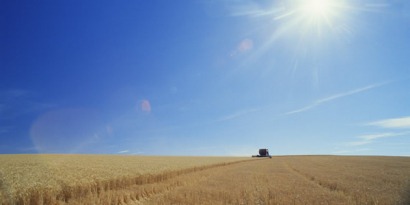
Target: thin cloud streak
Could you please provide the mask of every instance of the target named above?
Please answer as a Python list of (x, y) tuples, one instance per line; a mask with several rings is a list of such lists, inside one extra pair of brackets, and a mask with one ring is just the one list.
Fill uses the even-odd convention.
[(410, 132), (404, 132), (394, 133), (388, 132), (390, 133), (383, 133), (364, 135), (358, 136), (358, 138), (362, 140), (348, 143), (349, 146), (358, 146), (373, 143), (374, 140), (382, 138), (387, 138), (400, 136), (409, 135), (410, 133)]
[(121, 154), (127, 153), (130, 151), (128, 150), (123, 150), (116, 153)]
[(383, 86), (389, 83), (391, 81), (387, 82), (376, 84), (371, 85), (360, 88), (345, 92), (336, 94), (328, 97), (317, 100), (311, 104), (299, 109), (294, 110), (284, 113), (284, 115), (290, 115), (299, 113), (307, 111), (316, 107), (322, 104), (330, 102), (340, 98), (346, 97), (363, 92), (379, 87)]
[(375, 126), (383, 128), (410, 128), (410, 116), (406, 116), (408, 117), (394, 118), (382, 120), (377, 121), (368, 123), (365, 125), (374, 126)]

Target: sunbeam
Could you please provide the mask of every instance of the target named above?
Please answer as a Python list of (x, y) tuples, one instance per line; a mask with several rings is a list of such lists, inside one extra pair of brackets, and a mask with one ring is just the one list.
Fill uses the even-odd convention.
[(331, 30), (338, 26), (342, 24), (343, 20), (346, 16), (347, 9), (348, 7), (346, 1), (326, 0), (296, 0), (291, 3), (287, 9), (294, 14), (288, 17), (292, 18), (289, 20), (295, 21), (295, 25), (299, 28), (303, 29), (304, 34), (312, 32), (318, 36), (322, 36), (325, 30)]

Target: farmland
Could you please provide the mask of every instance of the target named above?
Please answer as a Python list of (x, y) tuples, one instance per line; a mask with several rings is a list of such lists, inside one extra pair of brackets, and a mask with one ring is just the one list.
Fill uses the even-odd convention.
[[(53, 204), (59, 202), (69, 202), (75, 199), (81, 199), (86, 198), (90, 201), (80, 201), (84, 203), (91, 201), (98, 203), (106, 202), (109, 204), (123, 200), (122, 190), (133, 185), (152, 184), (182, 174), (196, 171), (214, 166), (219, 166), (237, 161), (245, 160), (244, 158), (226, 157), (149, 157), (97, 155), (0, 155), (0, 178), (1, 186), (0, 198), (3, 204)], [(148, 194), (145, 186), (132, 191), (134, 192), (127, 197), (133, 200), (139, 199), (139, 198)], [(154, 189), (162, 189), (159, 186)]]
[(0, 204), (408, 204), (410, 200), (410, 157), (352, 157), (330, 156), (286, 156), (269, 159), (259, 159), (227, 157), (156, 157), (93, 155), (0, 155)]

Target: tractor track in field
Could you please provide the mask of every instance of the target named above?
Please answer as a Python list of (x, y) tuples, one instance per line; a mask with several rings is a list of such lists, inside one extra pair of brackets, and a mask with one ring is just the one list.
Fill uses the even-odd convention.
[[(144, 196), (136, 200), (134, 200), (126, 204), (132, 205), (143, 204), (144, 204), (144, 202), (149, 200), (153, 197), (154, 197), (165, 194), (174, 190), (178, 188), (196, 183), (207, 180), (211, 175), (212, 174), (206, 173), (203, 172), (206, 171), (213, 169), (216, 169), (229, 166), (231, 165), (250, 162), (257, 161), (253, 159), (248, 159), (250, 160), (243, 160), (239, 161), (220, 164), (206, 166), (204, 167), (199, 167), (199, 169), (192, 171), (186, 172), (176, 176), (156, 183), (156, 184), (161, 183), (165, 183), (165, 184), (170, 181), (172, 181), (166, 188), (160, 191), (154, 192), (156, 191), (150, 191), (148, 190), (144, 195)], [(196, 174), (200, 174), (200, 176), (192, 176)], [(262, 159), (256, 159), (259, 160), (264, 160)], [(189, 180), (186, 179), (189, 178)]]
[[(233, 204), (305, 204), (305, 199), (313, 200), (312, 204), (330, 204), (337, 198), (343, 200), (347, 197), (322, 186), (310, 180), (291, 168), (282, 158), (276, 158), (272, 160), (268, 159), (261, 161), (252, 161), (245, 163), (222, 167), (215, 169), (202, 172), (194, 173), (182, 177), (177, 179), (190, 182), (184, 186), (175, 187), (171, 190), (154, 195), (149, 198), (139, 201), (140, 204)], [(200, 176), (205, 176), (201, 179), (195, 179)], [(323, 199), (327, 203), (321, 203)]]
[[(191, 177), (190, 180), (185, 180), (192, 175), (199, 176), (195, 173), (200, 173), (204, 171), (246, 162), (255, 161), (251, 159), (246, 159), (237, 161), (218, 163), (208, 165), (191, 167), (179, 170), (167, 171), (156, 174), (148, 174), (136, 176), (121, 177), (103, 181), (95, 181), (91, 184), (72, 186), (63, 184), (61, 190), (53, 193), (57, 198), (55, 203), (44, 202), (44, 204), (138, 204), (152, 197), (175, 189), (176, 188), (202, 180), (206, 180), (206, 176), (201, 176), (197, 179)], [(34, 190), (33, 192), (29, 192), (29, 202), (35, 200), (33, 199), (44, 197), (47, 190)], [(28, 204), (20, 199), (10, 203), (3, 203), (0, 199), (0, 204)], [(0, 189), (0, 196), (5, 193), (3, 194)]]
[(149, 193), (144, 197), (133, 201), (126, 204), (131, 205), (135, 205), (144, 204), (156, 197), (160, 197), (164, 195), (177, 189), (187, 187), (185, 186), (190, 186), (194, 184), (199, 184), (210, 179), (211, 178), (216, 176), (214, 170), (227, 168), (225, 169), (231, 170), (231, 165), (235, 165), (254, 162), (262, 160), (268, 160), (265, 158), (259, 158), (257, 159), (252, 159), (233, 162), (218, 166), (215, 166), (203, 169), (193, 172), (186, 173), (164, 181), (159, 183), (167, 183), (167, 181), (173, 181), (172, 185), (161, 191), (153, 193)]
[[(82, 197), (87, 198), (87, 197), (108, 198), (112, 198), (111, 196), (117, 197), (118, 199), (111, 200), (119, 203), (120, 204), (141, 204), (145, 201), (156, 195), (160, 195), (173, 190), (179, 187), (198, 182), (204, 180), (206, 180), (207, 176), (201, 176), (197, 178), (189, 176), (208, 170), (215, 169), (222, 167), (225, 167), (230, 165), (248, 162), (255, 160), (249, 159), (246, 160), (236, 161), (196, 167), (162, 173), (153, 175), (141, 176), (145, 178), (143, 180), (129, 179), (131, 180), (135, 180), (137, 183), (128, 186), (120, 187), (104, 190), (100, 193), (88, 196)], [(83, 204), (83, 200), (87, 201), (87, 199), (79, 198), (68, 198), (64, 200), (70, 204)], [(186, 178), (190, 178), (190, 180), (186, 180)], [(105, 182), (108, 183), (113, 183), (111, 182)]]
[(288, 164), (289, 163), (284, 162), (287, 169), (296, 175), (305, 180), (322, 188), (332, 192), (338, 192), (344, 194), (346, 194), (345, 191), (338, 188), (336, 183), (333, 183), (323, 182), (319, 180), (315, 177), (307, 174), (295, 168)]

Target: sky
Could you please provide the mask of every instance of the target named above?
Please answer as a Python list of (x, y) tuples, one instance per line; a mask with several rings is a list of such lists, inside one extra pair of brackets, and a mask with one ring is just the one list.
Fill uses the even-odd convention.
[(57, 153), (148, 155), (233, 156), (248, 156), (258, 153), (258, 148), (269, 148), (271, 155), (302, 155), (306, 154), (410, 156), (410, 2), (406, 0), (237, 0), (125, 1), (23, 1), (0, 1), (0, 154)]

